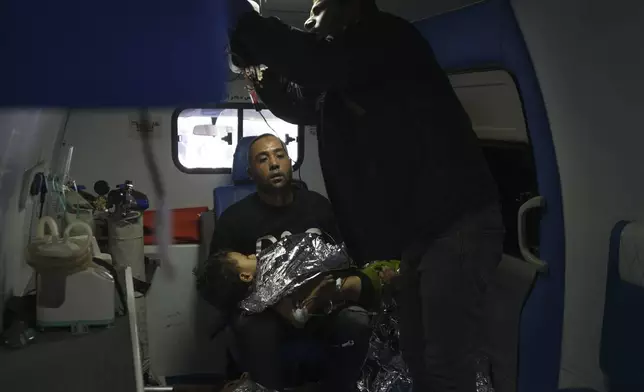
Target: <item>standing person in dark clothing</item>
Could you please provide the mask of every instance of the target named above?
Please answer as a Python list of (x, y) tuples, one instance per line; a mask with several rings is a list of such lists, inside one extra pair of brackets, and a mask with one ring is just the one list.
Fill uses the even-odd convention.
[[(475, 391), (474, 363), (479, 349), (477, 334), (483, 296), (489, 279), (501, 259), (504, 233), (496, 185), (487, 166), (470, 121), (427, 42), (409, 22), (378, 10), (373, 0), (315, 0), (305, 27), (308, 32), (293, 29), (275, 18), (265, 18), (250, 10), (245, 0), (230, 0), (233, 23), (231, 47), (237, 65), (250, 70), (247, 75), (270, 110), (286, 121), (317, 126), (320, 161), (327, 191), (343, 237), (354, 260), (365, 262), (384, 259), (402, 259), (401, 331), (405, 355), (418, 391)], [(267, 69), (259, 73), (258, 65), (265, 65)]]

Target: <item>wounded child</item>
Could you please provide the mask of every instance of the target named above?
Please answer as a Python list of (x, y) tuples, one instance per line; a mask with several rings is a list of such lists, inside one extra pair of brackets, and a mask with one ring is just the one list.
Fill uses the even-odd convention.
[(314, 234), (300, 234), (284, 238), (258, 255), (244, 255), (229, 251), (216, 253), (196, 272), (198, 292), (206, 301), (230, 314), (240, 310), (242, 315), (233, 325), (240, 346), (242, 370), (249, 372), (252, 380), (273, 390), (279, 390), (292, 385), (288, 363), (293, 361), (283, 358), (284, 343), (306, 336), (324, 344), (328, 350), (320, 369), (333, 368), (333, 371), (321, 371), (320, 378), (322, 390), (352, 390), (360, 374), (360, 369), (366, 355), (370, 335), (368, 311), (379, 307), (381, 287), (398, 271), (398, 261), (379, 261), (361, 269), (354, 267), (343, 246), (326, 243), (321, 236)]

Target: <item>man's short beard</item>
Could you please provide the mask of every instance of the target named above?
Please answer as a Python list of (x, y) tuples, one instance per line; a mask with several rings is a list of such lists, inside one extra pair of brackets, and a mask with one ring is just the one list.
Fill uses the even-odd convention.
[(292, 186), (293, 182), (292, 175), (285, 175), (285, 182), (282, 186), (278, 187), (274, 187), (270, 182), (257, 184), (257, 189), (265, 193), (272, 194), (278, 194), (292, 191)]

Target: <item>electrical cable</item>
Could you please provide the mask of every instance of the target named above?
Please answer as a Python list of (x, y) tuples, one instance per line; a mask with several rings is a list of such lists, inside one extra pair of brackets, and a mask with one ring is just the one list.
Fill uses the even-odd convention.
[(166, 262), (169, 261), (169, 249), (171, 242), (171, 216), (166, 199), (166, 191), (161, 172), (152, 147), (152, 134), (153, 128), (150, 120), (149, 111), (145, 108), (140, 109), (140, 122), (145, 128), (140, 132), (141, 136), (141, 145), (145, 163), (148, 170), (151, 181), (152, 181), (154, 194), (159, 205), (157, 209), (156, 221), (158, 248), (161, 259)]
[[(165, 200), (165, 188), (161, 177), (161, 173), (152, 148), (151, 141), (151, 129), (145, 129), (140, 132), (141, 136), (143, 154), (147, 168), (151, 177), (154, 191), (155, 194), (159, 200)], [(150, 126), (148, 109), (141, 109), (141, 123), (145, 126)]]

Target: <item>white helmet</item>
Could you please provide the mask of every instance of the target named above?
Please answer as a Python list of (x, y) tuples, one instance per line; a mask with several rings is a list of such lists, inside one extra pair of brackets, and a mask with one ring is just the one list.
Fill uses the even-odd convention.
[(248, 0), (248, 1), (251, 5), (253, 8), (255, 12), (260, 13), (260, 7), (259, 3), (251, 0)]

